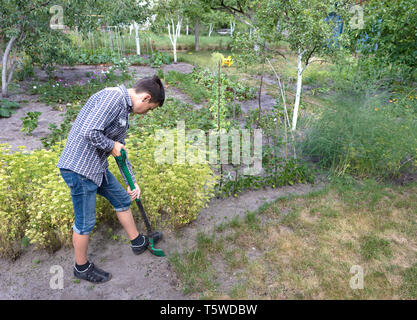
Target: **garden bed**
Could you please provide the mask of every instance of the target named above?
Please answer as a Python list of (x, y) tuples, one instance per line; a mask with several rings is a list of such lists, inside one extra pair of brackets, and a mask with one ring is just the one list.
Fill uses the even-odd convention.
[[(157, 258), (147, 252), (139, 258), (131, 253), (123, 228), (118, 225), (111, 228), (105, 224), (98, 225), (90, 241), (89, 257), (101, 267), (113, 273), (113, 280), (105, 286), (95, 286), (88, 283), (74, 281), (72, 274), (73, 256), (72, 249), (64, 247), (52, 254), (45, 251), (35, 250), (33, 245), (26, 244), (21, 256), (15, 261), (1, 259), (0, 273), (6, 275), (0, 279), (0, 298), (7, 299), (166, 299), (194, 299), (199, 297), (184, 293), (173, 271), (169, 257), (178, 252), (185, 252), (195, 246), (199, 232), (212, 232), (216, 226), (237, 217), (242, 217), (249, 210), (256, 210), (267, 202), (288, 194), (304, 194), (323, 187), (323, 180), (314, 186), (307, 184), (301, 184), (279, 188), (263, 188), (256, 190), (242, 192), (239, 196), (222, 199), (212, 199), (207, 207), (200, 212), (196, 220), (178, 231), (162, 230), (165, 237), (159, 245), (167, 254), (168, 258)], [(24, 82), (11, 94), (11, 100), (20, 101), (27, 100), (12, 118), (2, 119), (4, 131), (10, 133), (1, 141), (11, 143), (15, 151), (18, 145), (25, 145), (28, 151), (43, 147), (40, 138), (47, 135), (49, 123), (59, 124), (65, 109), (64, 105), (58, 110), (37, 101), (40, 96), (23, 94), (28, 88), (28, 83)], [(90, 66), (78, 65), (73, 67), (62, 67), (58, 69), (56, 80), (62, 79), (73, 84), (88, 82), (87, 72), (102, 70), (104, 66)], [(37, 128), (33, 131), (32, 136), (24, 136), (20, 133), (21, 123), (18, 119), (25, 113), (33, 110), (42, 112)], [(52, 276), (49, 269), (55, 265), (62, 266), (64, 271), (64, 290), (51, 290), (49, 283)], [(176, 98), (197, 108), (202, 107), (189, 101), (190, 97), (178, 88), (167, 86), (167, 96)], [(156, 69), (146, 66), (131, 66), (129, 70), (137, 72), (132, 81), (156, 73)], [(164, 72), (178, 68), (179, 72), (191, 71), (193, 66), (183, 63), (161, 66)], [(257, 99), (245, 101), (248, 110), (257, 108)], [(39, 71), (38, 78), (46, 81), (46, 75)], [(18, 133), (22, 135), (22, 139), (16, 139)], [(137, 216), (135, 221), (142, 221)], [(144, 225), (139, 229), (144, 230)]]

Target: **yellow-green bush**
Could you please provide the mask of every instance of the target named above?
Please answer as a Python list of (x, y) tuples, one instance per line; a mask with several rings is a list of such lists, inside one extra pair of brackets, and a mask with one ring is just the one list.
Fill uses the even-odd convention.
[(69, 189), (62, 180), (58, 169), (52, 169), (51, 173), (45, 173), (44, 177), (39, 179), (39, 183), (34, 188), (36, 196), (28, 205), (28, 222), (26, 228), (26, 235), (30, 240), (30, 242), (41, 248), (49, 249), (53, 251), (60, 248), (63, 245), (70, 244), (73, 221), (73, 211), (72, 202)]
[(39, 200), (39, 193), (42, 189), (46, 175), (56, 172), (56, 162), (58, 158), (59, 150), (38, 150), (31, 152), (23, 152), (9, 153), (10, 147), (6, 144), (0, 145), (0, 178), (1, 182), (0, 193), (0, 202), (1, 206), (0, 217), (0, 255), (4, 255), (14, 257), (18, 256), (21, 250), (21, 240), (26, 232), (27, 225), (34, 215), (32, 207)]
[[(27, 237), (37, 248), (55, 250), (62, 246), (71, 244), (72, 227), (74, 219), (72, 202), (69, 189), (63, 180), (56, 165), (66, 141), (62, 141), (50, 150), (37, 150), (30, 152), (22, 152), (10, 153), (8, 144), (0, 145), (0, 256), (17, 257), (22, 249), (22, 237)], [(167, 213), (164, 220), (167, 226), (179, 227), (195, 219), (197, 214), (206, 204), (213, 195), (213, 190), (215, 181), (213, 173), (208, 165), (197, 164), (193, 165), (157, 164), (154, 159), (154, 153), (157, 143), (151, 135), (147, 137), (132, 137), (127, 142), (129, 159), (134, 167), (135, 175), (142, 192), (141, 198), (150, 220), (154, 223), (158, 221), (162, 213)], [(97, 200), (97, 223), (115, 220), (114, 211), (108, 201), (99, 196)], [(109, 169), (124, 186), (122, 177), (115, 161), (109, 157)]]
[[(196, 219), (198, 213), (208, 202), (210, 198), (214, 196), (214, 187), (216, 180), (212, 170), (208, 164), (191, 164), (187, 163), (181, 164), (160, 164), (155, 161), (154, 154), (159, 143), (152, 135), (148, 135), (145, 139), (142, 134), (141, 136), (132, 136), (126, 140), (126, 145), (128, 152), (129, 162), (133, 165), (136, 179), (141, 190), (141, 199), (146, 210), (150, 220), (155, 223), (161, 217), (161, 213), (166, 215), (163, 220), (165, 225), (177, 228), (182, 226)], [(190, 147), (187, 144), (186, 151)]]
[[(3, 143), (0, 147), (0, 233), (0, 255), (5, 255), (14, 258), (19, 254), (21, 246), (21, 239), (24, 234), (24, 224), (27, 219), (26, 200), (28, 197), (27, 192), (28, 190), (24, 188), (26, 175), (29, 171), (25, 170), (26, 165), (24, 157), (18, 155), (13, 161), (8, 155), (8, 148)], [(11, 165), (16, 170), (10, 170)], [(6, 163), (10, 163), (9, 167)]]

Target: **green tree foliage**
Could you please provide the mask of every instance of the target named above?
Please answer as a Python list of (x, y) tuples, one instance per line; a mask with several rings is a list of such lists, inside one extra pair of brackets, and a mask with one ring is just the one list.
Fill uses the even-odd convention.
[[(3, 39), (4, 52), (2, 70), (2, 94), (5, 98), (8, 94), (8, 86), (18, 62), (17, 56), (24, 53), (32, 58), (33, 62), (50, 69), (54, 63), (72, 63), (71, 56), (70, 41), (61, 28), (76, 28), (83, 33), (93, 30), (104, 24), (127, 24), (134, 20), (139, 23), (146, 19), (148, 1), (137, 2), (136, 0), (116, 0), (112, 1), (96, 0), (34, 0), (30, 1), (14, 0), (0, 0), (0, 38)], [(51, 27), (51, 24), (57, 24), (58, 28)]]
[(338, 37), (337, 41), (330, 41), (333, 37), (337, 21), (326, 19), (330, 13), (336, 13), (342, 20), (348, 18), (348, 8), (336, 4), (335, 1), (305, 0), (259, 0), (256, 7), (256, 18), (252, 20), (255, 24), (259, 35), (267, 41), (275, 41), (284, 40), (288, 43), (291, 50), (297, 54), (297, 83), (292, 124), (292, 130), (296, 129), (298, 113), (302, 92), (302, 79), (304, 71), (312, 61), (313, 57), (327, 56), (328, 57), (335, 57), (337, 52), (346, 45), (348, 38), (345, 34)]
[[(379, 65), (391, 65), (400, 67), (403, 71), (403, 75), (412, 75), (417, 67), (417, 5), (416, 1), (402, 0), (368, 0), (363, 7), (363, 11), (364, 25), (363, 29), (356, 29), (350, 30), (352, 36), (356, 41), (367, 36), (365, 43), (359, 47), (361, 54), (368, 57), (374, 57)], [(355, 40), (355, 46), (359, 45)]]

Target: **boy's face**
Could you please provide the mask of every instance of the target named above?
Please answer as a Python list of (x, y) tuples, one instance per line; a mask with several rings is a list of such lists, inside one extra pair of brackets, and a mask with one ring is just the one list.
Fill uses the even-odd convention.
[(134, 114), (145, 114), (149, 111), (154, 109), (160, 105), (157, 103), (151, 103), (148, 101), (152, 98), (151, 97), (148, 93), (137, 93), (133, 90), (129, 92), (132, 102), (132, 106), (133, 104), (132, 110)]

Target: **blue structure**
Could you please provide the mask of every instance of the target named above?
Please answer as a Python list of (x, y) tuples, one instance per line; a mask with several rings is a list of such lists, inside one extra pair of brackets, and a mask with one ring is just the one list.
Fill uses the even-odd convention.
[[(328, 48), (339, 47), (338, 41), (338, 37), (342, 34), (344, 25), (344, 23), (340, 16), (333, 12), (325, 18), (325, 21), (331, 22), (335, 25), (332, 31), (332, 35), (330, 38), (326, 39), (326, 43)], [(378, 48), (378, 44), (375, 44), (374, 48), (371, 48), (370, 40), (370, 36), (364, 31), (360, 38), (357, 40), (356, 49), (355, 48), (356, 53), (362, 50), (370, 51), (371, 50), (376, 51)], [(378, 37), (381, 33), (380, 26), (383, 19), (378, 19), (377, 23), (372, 28), (372, 33), (378, 32)]]
[[(370, 36), (365, 32), (364, 32), (361, 38), (357, 40), (357, 43), (355, 51), (357, 53), (363, 50), (368, 51), (372, 51), (370, 50), (376, 51), (378, 48), (378, 44), (377, 42), (372, 50), (370, 42)], [(379, 37), (381, 33), (381, 29), (380, 27), (382, 20), (380, 17), (375, 25), (372, 26), (372, 31), (373, 33), (377, 31), (378, 31), (378, 35)]]
[(332, 31), (332, 35), (330, 39), (326, 39), (327, 46), (328, 48), (335, 47), (339, 48), (338, 39), (339, 35), (342, 34), (343, 30), (344, 23), (340, 16), (339, 17), (336, 13), (332, 12), (325, 19), (326, 23), (328, 21), (334, 23), (335, 25)]

